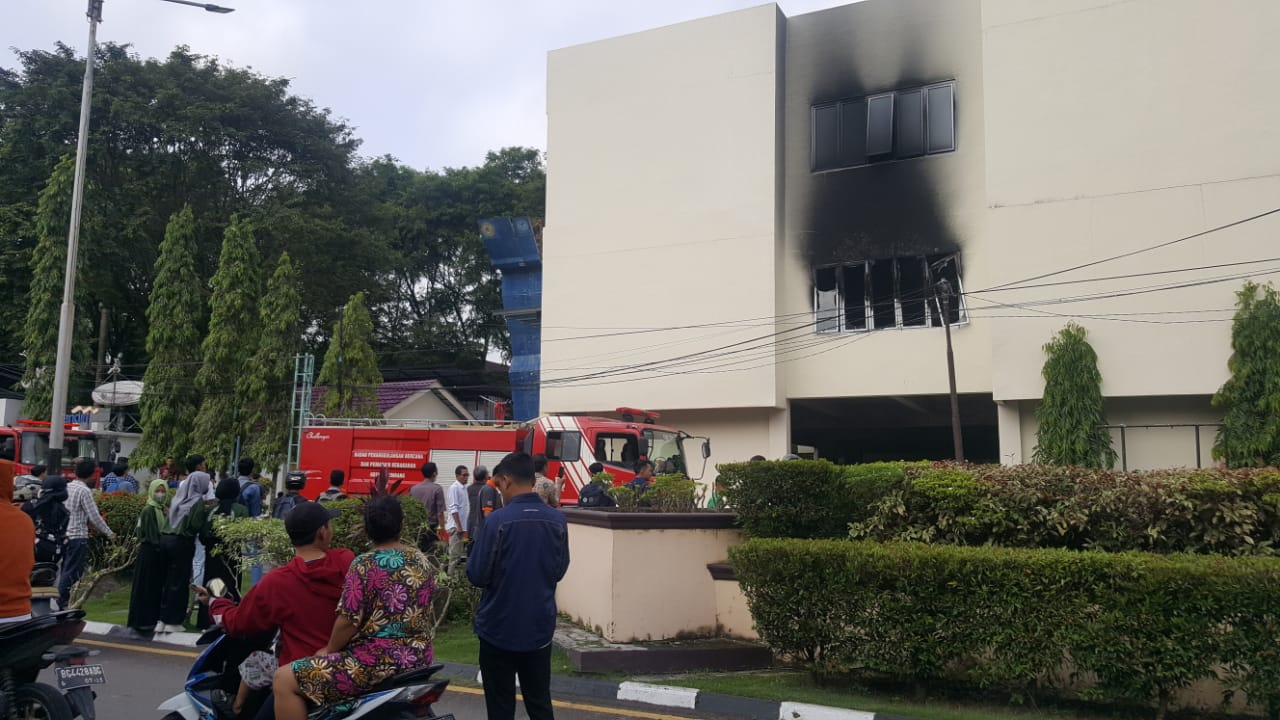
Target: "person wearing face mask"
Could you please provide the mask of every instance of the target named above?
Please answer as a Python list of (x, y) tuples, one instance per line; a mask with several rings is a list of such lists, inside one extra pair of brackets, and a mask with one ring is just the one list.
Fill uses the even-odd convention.
[(135, 562), (127, 625), (140, 632), (149, 634), (159, 623), (167, 565), (162, 543), (162, 535), (168, 526), (165, 504), (168, 497), (167, 480), (155, 479), (150, 483), (147, 502), (139, 518), (136, 528), (136, 537), (139, 544), (139, 553)]

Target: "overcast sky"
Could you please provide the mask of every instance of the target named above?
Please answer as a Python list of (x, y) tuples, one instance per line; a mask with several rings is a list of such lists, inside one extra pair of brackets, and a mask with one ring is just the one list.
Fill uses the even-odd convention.
[[(354, 125), (365, 155), (391, 154), (418, 169), (478, 164), (487, 150), (515, 144), (545, 148), (545, 57), (550, 50), (761, 4), (756, 0), (221, 0), (220, 4), (237, 8), (231, 15), (217, 15), (156, 0), (106, 0), (99, 40), (130, 43), (144, 57), (163, 57), (177, 44), (268, 75), (291, 78), (294, 92), (308, 97)], [(14, 67), (12, 49), (50, 49), (59, 40), (82, 52), (86, 42), (85, 0), (0, 0), (0, 48), (6, 48), (0, 66)], [(788, 16), (843, 4), (850, 0), (783, 0), (780, 4)]]

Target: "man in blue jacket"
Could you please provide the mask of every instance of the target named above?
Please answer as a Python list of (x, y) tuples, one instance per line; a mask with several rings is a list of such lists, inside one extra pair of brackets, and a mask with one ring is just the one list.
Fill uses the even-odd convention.
[(566, 522), (560, 511), (547, 506), (534, 491), (535, 479), (533, 460), (527, 453), (508, 454), (494, 471), (494, 479), (505, 505), (488, 516), (480, 529), (467, 564), (467, 575), (472, 583), (483, 590), (474, 629), (480, 640), (479, 659), (489, 720), (513, 720), (516, 711), (515, 682), (517, 675), (529, 720), (554, 720), (550, 691), (552, 641), (556, 624), (555, 588), (567, 571), (569, 560)]

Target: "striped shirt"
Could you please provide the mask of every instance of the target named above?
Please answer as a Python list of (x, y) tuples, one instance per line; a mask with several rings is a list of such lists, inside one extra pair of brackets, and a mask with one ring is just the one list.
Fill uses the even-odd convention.
[(63, 503), (69, 514), (69, 520), (67, 528), (67, 539), (88, 539), (88, 524), (92, 523), (95, 528), (104, 535), (113, 536), (112, 532), (101, 516), (91, 490), (78, 478), (67, 485), (68, 498)]

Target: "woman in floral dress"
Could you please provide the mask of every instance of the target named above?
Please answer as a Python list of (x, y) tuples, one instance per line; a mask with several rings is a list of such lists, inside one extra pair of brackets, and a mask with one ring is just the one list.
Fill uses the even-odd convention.
[(435, 571), (423, 553), (400, 542), (404, 513), (396, 497), (381, 497), (366, 504), (363, 524), (374, 549), (357, 557), (348, 572), (329, 644), (319, 655), (299, 660), (280, 668), (274, 680), (275, 709), (277, 720), (305, 720), (308, 701), (318, 705), (339, 704), (399, 674), (428, 666), (433, 660), (432, 644), (434, 624), (431, 602), (435, 584)]

